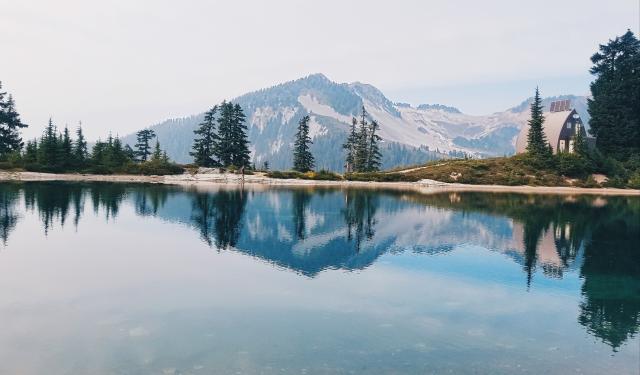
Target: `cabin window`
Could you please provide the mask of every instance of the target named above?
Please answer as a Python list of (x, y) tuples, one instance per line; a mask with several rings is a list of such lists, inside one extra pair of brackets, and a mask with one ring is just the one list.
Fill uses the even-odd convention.
[(559, 150), (560, 152), (564, 152), (565, 150), (565, 140), (560, 140), (559, 146)]
[(567, 129), (571, 129), (572, 127), (572, 123), (568, 122), (567, 125)]
[(574, 142), (575, 141), (571, 140), (569, 142), (569, 151), (571, 154), (574, 150)]

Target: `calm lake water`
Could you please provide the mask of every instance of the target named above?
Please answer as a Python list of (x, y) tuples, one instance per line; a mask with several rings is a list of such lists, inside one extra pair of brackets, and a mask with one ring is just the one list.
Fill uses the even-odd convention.
[(640, 372), (640, 198), (626, 197), (561, 196), (473, 193), (426, 195), (397, 191), (261, 188), (186, 188), (152, 185), (53, 183), (0, 183), (0, 373), (41, 374), (143, 373), (220, 374), (310, 374), (541, 373), (634, 374)]

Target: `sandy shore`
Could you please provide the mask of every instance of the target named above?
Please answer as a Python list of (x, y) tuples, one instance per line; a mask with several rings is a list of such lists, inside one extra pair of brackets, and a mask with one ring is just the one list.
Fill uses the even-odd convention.
[[(546, 194), (583, 194), (640, 196), (640, 190), (634, 189), (592, 188), (525, 186), (479, 185), (471, 185), (451, 183), (446, 183), (430, 180), (423, 180), (416, 182), (371, 182), (349, 181), (321, 181), (290, 179), (273, 179), (260, 174), (244, 176), (244, 184), (250, 184), (280, 186), (335, 187), (350, 187), (384, 189), (403, 189), (419, 191), (423, 193), (454, 192), (464, 191), (475, 192), (502, 192)], [(202, 186), (211, 185), (230, 184), (234, 185), (243, 183), (242, 177), (234, 174), (211, 173), (193, 174), (186, 173), (181, 175), (161, 176), (117, 175), (67, 174), (56, 174), (33, 172), (14, 172), (0, 171), (0, 181), (63, 181), (148, 183), (182, 185), (197, 185)]]

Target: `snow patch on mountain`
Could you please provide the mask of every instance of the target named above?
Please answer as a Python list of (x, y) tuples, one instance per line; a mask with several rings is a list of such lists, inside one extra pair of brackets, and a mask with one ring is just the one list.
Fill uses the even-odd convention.
[(336, 112), (333, 108), (328, 105), (320, 103), (318, 99), (310, 94), (306, 94), (298, 97), (298, 102), (310, 113), (322, 116), (333, 118), (341, 122), (349, 124), (351, 123), (351, 117)]
[(325, 135), (328, 133), (328, 129), (324, 126), (320, 124), (317, 120), (316, 116), (310, 116), (309, 127), (309, 137), (312, 139)]
[(256, 108), (250, 119), (249, 123), (253, 126), (258, 128), (262, 133), (265, 128), (270, 121), (275, 118), (277, 114), (272, 107), (266, 106), (268, 107), (260, 107)]

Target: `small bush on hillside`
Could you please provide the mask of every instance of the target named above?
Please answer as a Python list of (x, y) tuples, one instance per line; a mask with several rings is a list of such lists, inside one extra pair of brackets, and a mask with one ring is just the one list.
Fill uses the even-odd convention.
[(557, 171), (562, 175), (570, 177), (583, 177), (591, 172), (586, 159), (574, 153), (561, 153), (556, 155), (557, 163)]
[(626, 179), (623, 178), (619, 176), (615, 176), (605, 181), (607, 182), (604, 182), (603, 186), (607, 187), (616, 188), (625, 188), (627, 184), (626, 183)]
[(266, 175), (267, 177), (279, 179), (293, 179), (316, 180), (342, 180), (342, 177), (340, 175), (330, 171), (322, 170), (318, 172), (312, 171), (304, 173), (299, 172), (295, 171), (269, 171)]
[(631, 177), (627, 185), (629, 188), (636, 189), (640, 189), (640, 170), (633, 175)]

